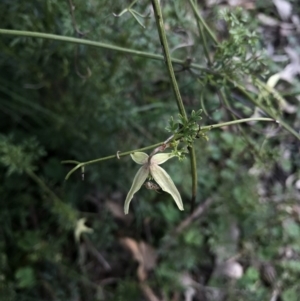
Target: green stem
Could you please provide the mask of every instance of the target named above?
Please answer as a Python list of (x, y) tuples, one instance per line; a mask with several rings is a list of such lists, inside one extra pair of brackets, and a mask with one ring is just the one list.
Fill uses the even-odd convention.
[[(120, 52), (138, 56), (162, 61), (164, 60), (164, 56), (147, 52), (135, 50), (128, 48), (121, 47), (99, 42), (91, 41), (93, 40), (82, 39), (52, 34), (43, 33), (27, 31), (12, 30), (4, 29), (0, 29), (0, 35), (22, 36), (26, 37), (39, 38), (45, 39), (65, 42), (84, 45), (97, 47), (106, 49)], [(191, 63), (189, 66), (195, 69), (209, 72), (208, 69), (197, 64)], [(172, 62), (175, 63), (184, 65), (187, 61), (183, 60), (172, 58)]]
[(26, 172), (29, 177), (39, 185), (41, 189), (45, 191), (52, 199), (54, 201), (58, 202), (62, 202), (60, 198), (45, 184), (46, 183), (32, 171), (31, 170), (27, 170)]
[(203, 25), (198, 22), (197, 21), (201, 37), (204, 49), (204, 52), (207, 59), (208, 64), (211, 68), (212, 62), (210, 58), (207, 42), (204, 31), (203, 30)]
[[(124, 152), (117, 152), (116, 154), (88, 161), (82, 162), (77, 161), (73, 160), (66, 160), (61, 162), (61, 163), (66, 164), (76, 164), (76, 166), (72, 169), (70, 171), (66, 176), (65, 179), (67, 180), (73, 172), (74, 172), (78, 169), (87, 165), (98, 163), (106, 160), (123, 157), (135, 152), (143, 151), (161, 146), (161, 145), (165, 144), (165, 141), (164, 141), (142, 148), (128, 151)], [(206, 126), (200, 128), (200, 130), (210, 130), (215, 128), (219, 128), (223, 126), (226, 126), (245, 122), (254, 121), (273, 121), (274, 123), (274, 119), (268, 118), (248, 118), (244, 119), (236, 120), (233, 121), (222, 123)], [(182, 138), (182, 134), (179, 134), (174, 137), (174, 140), (179, 140)], [(192, 171), (192, 173), (195, 173), (195, 170), (193, 166)], [(191, 160), (193, 160), (194, 156), (191, 156)], [(194, 167), (197, 164), (193, 164)], [(193, 185), (195, 185), (194, 182)]]
[(265, 121), (281, 123), (279, 121), (272, 118), (267, 118), (261, 117), (259, 118), (248, 118), (240, 119), (232, 121), (220, 123), (219, 124), (215, 124), (207, 126), (201, 127), (200, 130), (209, 130), (226, 126), (242, 123), (253, 121)]
[(62, 206), (66, 209), (67, 204), (64, 203), (61, 198), (58, 197), (47, 185), (38, 175), (31, 170), (26, 170), (26, 174), (40, 187), (42, 191), (44, 191), (47, 195), (52, 201), (54, 206), (53, 209), (53, 213), (59, 215), (60, 220), (63, 220), (62, 224), (63, 228), (67, 228), (70, 229), (74, 224), (75, 223), (77, 214), (76, 214), (73, 210), (71, 215), (69, 210), (67, 213), (63, 210), (61, 210)]
[(135, 0), (129, 5), (128, 10), (130, 9), (136, 4), (137, 0)]
[(191, 167), (192, 177), (192, 192), (191, 203), (190, 212), (191, 214), (194, 210), (196, 201), (197, 189), (198, 180), (197, 176), (196, 161), (195, 148), (193, 147), (189, 147), (188, 150), (189, 150)]
[(217, 44), (218, 44), (218, 41), (214, 34), (204, 20), (201, 15), (198, 11), (198, 7), (197, 9), (196, 5), (193, 0), (189, 0), (189, 2), (192, 8), (193, 12), (196, 17), (196, 18), (205, 28), (213, 41)]
[(229, 78), (227, 78), (235, 87), (239, 89), (239, 91), (245, 95), (250, 101), (265, 112), (271, 117), (276, 120), (279, 124), (298, 139), (300, 140), (300, 134), (298, 133), (290, 126), (269, 110), (263, 105), (257, 102), (255, 98), (247, 91), (246, 92), (245, 88), (233, 80)]
[[(207, 42), (203, 28), (203, 22), (202, 24), (198, 18), (196, 12), (198, 11), (193, 9), (194, 14), (195, 18), (197, 21), (197, 25), (199, 34), (202, 41), (203, 46), (205, 55), (207, 59), (208, 65), (211, 66), (212, 64), (209, 53), (209, 51), (208, 47)], [(193, 5), (195, 5), (192, 0), (189, 2)]]
[[(172, 64), (172, 61), (167, 40), (163, 19), (161, 8), (158, 0), (152, 0), (152, 4), (156, 21), (158, 31), (162, 47), (164, 54), (166, 64), (169, 75), (179, 111), (183, 118), (187, 120), (187, 116), (179, 89)], [(194, 147), (193, 145), (188, 148), (190, 156), (191, 167), (192, 173), (192, 187), (191, 208), (191, 212), (193, 211), (196, 197), (197, 189), (197, 180), (196, 163), (196, 159)]]
[[(210, 66), (211, 68), (212, 62), (212, 61), (209, 54), (209, 49), (207, 44), (207, 40), (203, 29), (203, 25), (199, 20), (197, 17), (196, 12), (198, 10), (194, 10), (194, 15), (197, 22), (198, 31), (200, 36), (204, 50), (204, 53), (206, 57), (208, 66)], [(204, 104), (203, 93), (203, 91), (200, 96), (200, 102), (202, 109), (206, 116), (209, 116), (207, 112)], [(189, 2), (194, 5), (193, 0), (192, 2)], [(201, 83), (200, 79), (197, 80)]]
[(156, 21), (158, 31), (162, 47), (164, 54), (165, 60), (167, 67), (173, 90), (175, 95), (178, 108), (179, 111), (182, 116), (187, 120), (187, 116), (185, 110), (178, 86), (173, 68), (168, 44), (165, 31), (164, 26), (161, 8), (159, 2), (159, 0), (152, 0), (152, 4)]
[(100, 158), (84, 162), (80, 162), (72, 160), (66, 160), (61, 162), (61, 163), (66, 164), (78, 164), (66, 175), (65, 179), (67, 180), (73, 172), (74, 172), (78, 169), (84, 166), (92, 164), (99, 163), (99, 162), (111, 159), (118, 158), (128, 155), (135, 152), (139, 152), (154, 148), (162, 145), (165, 142), (161, 142), (146, 147), (129, 151), (123, 152), (117, 152), (116, 154), (105, 157)]

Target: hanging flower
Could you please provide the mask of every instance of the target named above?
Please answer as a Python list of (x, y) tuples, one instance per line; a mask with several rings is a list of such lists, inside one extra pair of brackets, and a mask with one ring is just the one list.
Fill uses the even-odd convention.
[(170, 193), (177, 205), (180, 210), (184, 210), (182, 200), (180, 194), (171, 178), (164, 169), (162, 169), (159, 165), (165, 162), (175, 156), (170, 153), (162, 153), (156, 154), (149, 159), (149, 157), (146, 153), (142, 152), (136, 152), (131, 154), (131, 156), (134, 161), (142, 166), (138, 171), (135, 176), (131, 187), (128, 193), (125, 201), (124, 208), (125, 214), (128, 214), (129, 208), (130, 203), (134, 195), (141, 187), (150, 174), (156, 182), (161, 188), (164, 192)]

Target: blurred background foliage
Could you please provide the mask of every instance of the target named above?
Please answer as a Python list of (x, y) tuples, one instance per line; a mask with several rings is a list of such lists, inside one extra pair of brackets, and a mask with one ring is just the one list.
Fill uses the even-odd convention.
[[(180, 213), (169, 195), (141, 189), (132, 203), (129, 216), (123, 216), (123, 203), (137, 167), (129, 157), (107, 161), (86, 167), (84, 182), (78, 170), (67, 182), (63, 179), (71, 167), (60, 163), (66, 159), (85, 161), (145, 146), (165, 140), (169, 135), (165, 129), (171, 116), (177, 117), (177, 107), (163, 62), (97, 48), (35, 38), (0, 36), (0, 182), (0, 300), (265, 300), (269, 300), (278, 291), (283, 301), (297, 301), (300, 291), (300, 205), (299, 140), (274, 125), (251, 124), (214, 130), (208, 133), (209, 141), (200, 138), (195, 144), (198, 163), (198, 183), (197, 208), (205, 208), (193, 220), (189, 216), (189, 199), (191, 191), (190, 165), (188, 159), (166, 163), (166, 169), (181, 192), (186, 210)], [(129, 3), (122, 1), (88, 1), (75, 2), (52, 0), (14, 1), (2, 0), (0, 4), (1, 28), (42, 32), (83, 38), (154, 53), (162, 52), (149, 1), (140, 1), (132, 8), (149, 18), (139, 18), (145, 29), (127, 12), (119, 18), (112, 16), (121, 12)], [(238, 71), (258, 76), (265, 81), (271, 75), (284, 69), (292, 59), (286, 48), (292, 48), (299, 57), (300, 50), (299, 29), (299, 4), (290, 0), (293, 11), (285, 20), (279, 12), (278, 1), (249, 1), (199, 1), (202, 14), (223, 44), (215, 51), (218, 62), (214, 67), (236, 76), (229, 59), (232, 51), (240, 51), (247, 57), (247, 48), (233, 48), (246, 42), (238, 30), (229, 35), (230, 25), (223, 20), (219, 9), (235, 10), (236, 2), (243, 7), (244, 28), (257, 31), (258, 40), (253, 45), (255, 52), (266, 53), (263, 57), (264, 71), (257, 74), (254, 63)], [(205, 66), (206, 61), (191, 8), (184, 0), (162, 3), (172, 56), (185, 60), (190, 58)], [(175, 69), (187, 112), (204, 108), (202, 125), (232, 120), (232, 111), (219, 103), (216, 86), (205, 74), (200, 74), (201, 84), (193, 73), (177, 65)], [(282, 80), (277, 87), (288, 101), (282, 112), (283, 118), (292, 126), (299, 130), (299, 78), (296, 73), (290, 82)], [(233, 110), (245, 118), (254, 114), (256, 109), (232, 88), (229, 101)], [(76, 230), (81, 233), (79, 241), (73, 236)], [(93, 232), (85, 233), (84, 222)], [(73, 4), (76, 8), (71, 15), (70, 8)]]

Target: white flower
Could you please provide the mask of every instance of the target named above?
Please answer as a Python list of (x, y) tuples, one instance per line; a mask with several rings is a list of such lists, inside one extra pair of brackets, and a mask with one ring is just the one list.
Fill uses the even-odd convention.
[(87, 218), (82, 218), (77, 221), (74, 233), (75, 238), (76, 242), (79, 242), (80, 238), (83, 233), (92, 233), (93, 231), (93, 229), (88, 227), (85, 225), (86, 219)]
[(173, 198), (177, 205), (180, 210), (184, 210), (182, 200), (180, 195), (174, 183), (171, 178), (164, 169), (162, 169), (159, 165), (165, 162), (175, 156), (170, 153), (163, 153), (155, 154), (149, 161), (149, 156), (143, 152), (136, 152), (131, 154), (131, 156), (134, 161), (142, 166), (138, 171), (134, 178), (132, 185), (128, 193), (125, 201), (124, 208), (125, 214), (128, 214), (129, 208), (130, 203), (134, 195), (141, 187), (149, 175), (150, 174), (157, 183), (161, 188), (161, 189), (170, 194)]

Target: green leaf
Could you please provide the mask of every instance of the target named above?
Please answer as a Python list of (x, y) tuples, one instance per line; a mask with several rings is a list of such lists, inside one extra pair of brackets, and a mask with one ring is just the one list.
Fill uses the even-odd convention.
[(290, 238), (294, 238), (295, 239), (299, 238), (300, 234), (300, 229), (299, 225), (292, 220), (290, 219), (285, 222), (284, 227), (286, 233)]
[(127, 195), (124, 206), (124, 210), (125, 214), (128, 214), (129, 210), (129, 206), (132, 199), (134, 195), (141, 187), (148, 176), (149, 174), (149, 170), (147, 166), (142, 166), (138, 171), (134, 178), (132, 185)]
[(282, 293), (282, 297), (284, 301), (296, 301), (300, 299), (298, 299), (299, 295), (299, 288), (298, 290), (297, 286), (293, 286), (295, 287), (292, 287), (286, 290)]
[(292, 272), (296, 273), (300, 273), (300, 262), (296, 260), (286, 260), (282, 261), (280, 265), (286, 270), (292, 271)]
[(182, 200), (180, 194), (177, 189), (173, 181), (166, 171), (159, 166), (157, 165), (150, 165), (150, 171), (152, 176), (164, 192), (170, 193), (177, 205), (180, 210), (184, 210)]
[(25, 267), (20, 268), (16, 271), (15, 275), (18, 285), (19, 288), (28, 288), (32, 287), (36, 284), (36, 280), (35, 276), (34, 271), (31, 267), (27, 266)]

